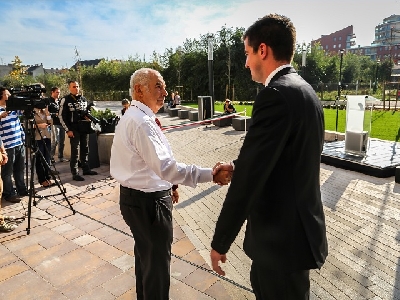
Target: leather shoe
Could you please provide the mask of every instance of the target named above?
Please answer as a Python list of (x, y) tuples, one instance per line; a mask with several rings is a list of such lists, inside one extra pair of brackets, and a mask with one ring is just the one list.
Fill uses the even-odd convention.
[(16, 195), (12, 195), (14, 196), (10, 196), (10, 197), (5, 199), (6, 201), (14, 203), (18, 203), (22, 200)]
[(85, 179), (81, 176), (78, 174), (74, 175), (73, 176), (73, 180), (78, 181), (84, 181)]
[(41, 183), (40, 183), (42, 187), (47, 188), (51, 186), (50, 182), (46, 180), (47, 181), (45, 181)]
[(18, 195), (21, 197), (28, 196), (29, 194), (30, 193), (26, 190), (20, 192), (18, 192)]
[(98, 173), (96, 171), (90, 170), (88, 171), (83, 171), (83, 175), (97, 175)]

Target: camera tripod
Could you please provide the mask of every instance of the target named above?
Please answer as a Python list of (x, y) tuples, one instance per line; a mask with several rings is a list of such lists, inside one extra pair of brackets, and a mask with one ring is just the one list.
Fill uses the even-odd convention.
[[(52, 178), (59, 189), (60, 193), (54, 195), (60, 195), (62, 194), (65, 200), (68, 204), (74, 215), (75, 211), (73, 208), (66, 195), (66, 190), (63, 185), (60, 178), (57, 179), (56, 175), (50, 167), (43, 154), (40, 150), (38, 146), (37, 142), (35, 138), (35, 130), (38, 130), (38, 128), (32, 111), (31, 115), (25, 115), (25, 120), (24, 125), (26, 133), (26, 148), (30, 148), (30, 174), (28, 194), (29, 195), (28, 206), (28, 224), (26, 229), (28, 236), (30, 233), (30, 226), (32, 207), (32, 203), (35, 207), (37, 203), (36, 198), (43, 199), (43, 196), (38, 196), (35, 191), (34, 182), (36, 160), (40, 159), (43, 167), (47, 170), (48, 173)], [(45, 145), (45, 151), (48, 151), (50, 154), (50, 150)], [(43, 137), (39, 132), (42, 141)]]

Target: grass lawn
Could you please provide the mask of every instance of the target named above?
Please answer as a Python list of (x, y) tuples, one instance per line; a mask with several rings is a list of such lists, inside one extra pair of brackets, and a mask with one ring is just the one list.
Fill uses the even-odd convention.
[[(238, 114), (239, 113), (243, 113), (240, 115), (244, 116), (245, 115), (244, 112), (246, 109), (246, 116), (251, 116), (253, 108), (253, 106), (251, 105), (237, 105), (235, 104), (234, 106)], [(223, 104), (215, 104), (214, 107), (214, 111), (223, 113), (222, 112), (224, 111)], [(182, 104), (185, 106), (196, 108), (198, 107), (198, 104), (190, 103), (188, 104)]]
[[(365, 129), (370, 132), (368, 136), (384, 140), (395, 141), (400, 141), (400, 112), (391, 110), (392, 111), (373, 110), (372, 115), (371, 130), (369, 130), (369, 124), (365, 124)], [(325, 129), (328, 130), (335, 131), (336, 125), (336, 109), (325, 108), (324, 110), (325, 118)], [(346, 120), (346, 110), (338, 110), (338, 132), (345, 132)], [(251, 116), (253, 105), (235, 105), (236, 112), (243, 112), (246, 108), (246, 115)], [(223, 105), (215, 104), (214, 109), (216, 111), (223, 111)], [(198, 104), (184, 104), (185, 106), (198, 107)], [(365, 111), (366, 119), (369, 119), (370, 111)]]

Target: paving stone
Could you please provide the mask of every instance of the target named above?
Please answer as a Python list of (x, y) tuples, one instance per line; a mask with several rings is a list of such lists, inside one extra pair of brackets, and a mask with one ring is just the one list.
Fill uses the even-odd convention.
[(213, 299), (213, 298), (205, 294), (186, 284), (180, 281), (175, 279), (172, 276), (171, 280), (170, 293), (170, 298), (176, 300), (198, 299), (199, 300), (209, 300)]
[(125, 254), (117, 258), (110, 262), (112, 264), (117, 267), (123, 271), (126, 271), (134, 267), (134, 257), (130, 255), (126, 254)]
[[(107, 264), (102, 265), (88, 273), (81, 276), (77, 276), (67, 283), (60, 288), (67, 297), (71, 299), (75, 299), (98, 287), (119, 275), (123, 272), (114, 266), (106, 263)], [(108, 292), (104, 293), (108, 295)]]
[(34, 299), (58, 299), (63, 300), (69, 299), (58, 290), (37, 274), (31, 270), (26, 271), (21, 273), (4, 281), (0, 281), (0, 295), (1, 299), (5, 299), (9, 300), (16, 299), (25, 299), (29, 300)]
[(87, 234), (86, 235), (80, 236), (74, 239), (74, 240), (72, 241), (81, 246), (84, 246), (98, 240), (97, 238), (91, 235)]
[(124, 255), (124, 252), (114, 247), (109, 245), (101, 240), (98, 240), (84, 246), (83, 248), (95, 255), (106, 261), (110, 262)]
[(135, 282), (135, 278), (134, 278), (126, 273), (123, 273), (119, 275), (108, 281), (104, 284), (102, 286), (103, 288), (115, 296), (118, 297), (122, 295), (133, 288), (136, 284)]
[(101, 266), (105, 264), (105, 262), (96, 256), (88, 252), (81, 249), (76, 249), (62, 256), (49, 260), (43, 262), (39, 265), (33, 269), (37, 272), (53, 285), (57, 287), (65, 285), (73, 280), (77, 277), (83, 276), (91, 272)]

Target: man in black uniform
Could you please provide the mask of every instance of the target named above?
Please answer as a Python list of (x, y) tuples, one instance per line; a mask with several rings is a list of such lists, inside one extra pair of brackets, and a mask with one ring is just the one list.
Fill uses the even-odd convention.
[[(88, 103), (85, 97), (79, 94), (79, 84), (75, 81), (69, 81), (68, 86), (70, 94), (61, 99), (60, 105), (59, 116), (60, 122), (70, 139), (71, 149), (70, 169), (73, 176), (73, 180), (80, 181), (84, 181), (83, 177), (79, 175), (78, 164), (78, 157), (83, 171), (83, 175), (96, 175), (97, 171), (91, 171), (88, 163), (89, 141), (89, 133), (88, 128), (90, 128), (90, 121), (87, 116), (88, 110)], [(80, 150), (78, 154), (78, 149)]]

